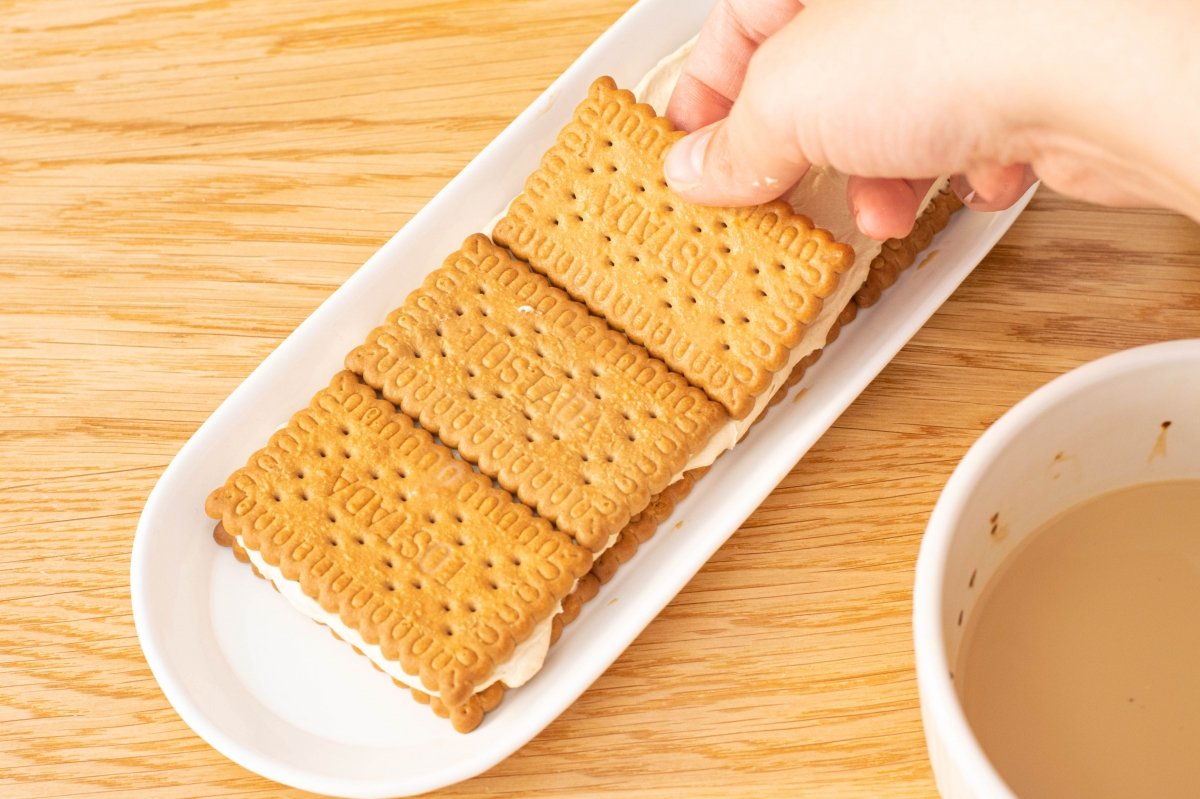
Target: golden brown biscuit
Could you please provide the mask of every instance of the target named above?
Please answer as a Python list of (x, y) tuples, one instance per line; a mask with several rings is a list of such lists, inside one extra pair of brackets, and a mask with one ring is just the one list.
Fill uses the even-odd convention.
[(669, 190), (661, 175), (666, 151), (682, 134), (607, 77), (598, 80), (492, 233), (495, 240), (509, 249), (722, 404), (733, 418), (745, 418), (776, 372), (786, 366), (790, 353), (853, 261), (853, 251), (780, 201), (739, 210), (705, 207), (684, 202)]

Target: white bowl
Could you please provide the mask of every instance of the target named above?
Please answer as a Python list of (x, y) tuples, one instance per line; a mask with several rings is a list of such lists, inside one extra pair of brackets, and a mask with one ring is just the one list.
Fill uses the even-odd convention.
[(1155, 344), (1108, 356), (1055, 379), (1013, 407), (973, 445), (945, 486), (933, 512), (919, 553), (914, 588), (914, 639), (920, 701), (927, 742), (939, 792), (948, 799), (1015, 796), (988, 760), (971, 730), (954, 687), (953, 672), (965, 627), (985, 587), (1004, 560), (1028, 535), (1059, 512), (1100, 493), (1145, 482), (1200, 477), (1200, 338)]

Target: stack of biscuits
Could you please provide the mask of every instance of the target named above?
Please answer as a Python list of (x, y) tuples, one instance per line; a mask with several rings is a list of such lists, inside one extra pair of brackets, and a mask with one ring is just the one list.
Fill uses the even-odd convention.
[(503, 696), (535, 675), (564, 626), (655, 530), (708, 466), (802, 373), (859, 307), (872, 303), (955, 210), (951, 194), (938, 195), (908, 240), (889, 242), (868, 269), (851, 275), (854, 253), (781, 202), (733, 210), (693, 206), (671, 194), (661, 176), (665, 153), (682, 134), (607, 78), (600, 78), (489, 237), (473, 234), (349, 355), (341, 372), (206, 500), (206, 512), (218, 521), (214, 537), (266, 578), (300, 611), (323, 624), (464, 733), (474, 729)]

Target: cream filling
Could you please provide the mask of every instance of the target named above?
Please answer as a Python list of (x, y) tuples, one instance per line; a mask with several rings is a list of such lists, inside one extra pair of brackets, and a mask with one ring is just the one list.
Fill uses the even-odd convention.
[(494, 228), (498, 222), (506, 216), (513, 200), (510, 200), (506, 205), (503, 210), (494, 217), (482, 228), (481, 232), (482, 234), (491, 238)]
[[(283, 597), (300, 613), (329, 627), (346, 642), (357, 648), (386, 674), (407, 686), (434, 696), (439, 692), (425, 687), (419, 678), (404, 671), (399, 662), (385, 657), (380, 647), (366, 642), (359, 633), (343, 623), (339, 616), (323, 609), (317, 601), (305, 594), (300, 584), (284, 577), (279, 569), (267, 563), (258, 552), (245, 546), (242, 536), (237, 536), (236, 541), (248, 555), (251, 562), (262, 575), (269, 579)], [(560, 602), (551, 615), (536, 625), (530, 637), (516, 646), (510, 658), (502, 664), (497, 665), (487, 681), (477, 686), (476, 693), (501, 680), (510, 688), (522, 685), (540, 670), (549, 647), (553, 619), (561, 609)]]

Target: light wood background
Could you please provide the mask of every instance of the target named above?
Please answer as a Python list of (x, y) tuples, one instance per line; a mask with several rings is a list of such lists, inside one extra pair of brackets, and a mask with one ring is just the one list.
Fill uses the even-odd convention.
[[(357, 0), (348, 4), (315, 0), (9, 0), (0, 14), (0, 797), (299, 797), (226, 761), (186, 727), (163, 699), (139, 651), (131, 617), (127, 574), (134, 523), (152, 485), (182, 443), (256, 364), (625, 10), (628, 0)], [(970, 443), (1007, 407), (1056, 374), (1121, 347), (1200, 334), (1200, 227), (1169, 213), (1096, 209), (1043, 192), (981, 267), (682, 594), (580, 701), (531, 744), (492, 771), (445, 792), (457, 796), (829, 795), (927, 797), (934, 793), (919, 723), (909, 628), (910, 588), (920, 534), (941, 486)]]

